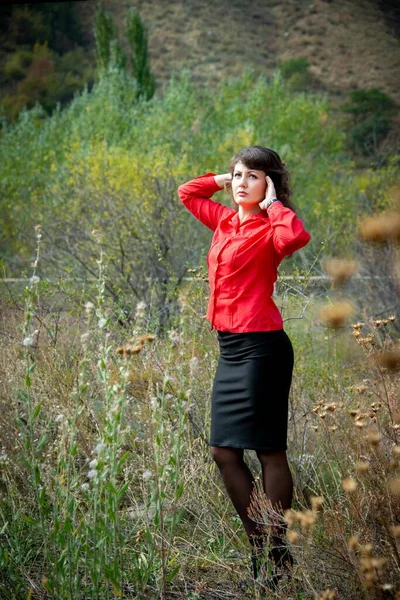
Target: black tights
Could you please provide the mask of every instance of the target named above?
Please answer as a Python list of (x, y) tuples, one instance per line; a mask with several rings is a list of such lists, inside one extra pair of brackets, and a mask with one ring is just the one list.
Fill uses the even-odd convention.
[[(262, 548), (262, 538), (257, 523), (249, 517), (248, 512), (251, 497), (254, 487), (254, 478), (243, 457), (244, 450), (228, 447), (211, 447), (212, 455), (221, 473), (226, 488), (232, 502), (243, 524), (250, 543), (255, 551)], [(263, 488), (267, 497), (271, 502), (273, 509), (281, 514), (291, 507), (293, 487), (292, 475), (286, 457), (286, 451), (281, 451), (265, 453), (257, 451), (257, 455), (262, 467)], [(272, 558), (277, 564), (281, 562), (282, 558), (284, 528), (280, 527), (277, 535), (272, 536), (273, 547), (271, 551)]]

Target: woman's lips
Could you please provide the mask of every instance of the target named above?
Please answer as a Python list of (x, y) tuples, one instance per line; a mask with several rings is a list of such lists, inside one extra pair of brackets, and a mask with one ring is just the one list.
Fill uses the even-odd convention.
[(240, 196), (243, 195), (247, 195), (247, 193), (242, 191), (238, 192), (239, 197)]

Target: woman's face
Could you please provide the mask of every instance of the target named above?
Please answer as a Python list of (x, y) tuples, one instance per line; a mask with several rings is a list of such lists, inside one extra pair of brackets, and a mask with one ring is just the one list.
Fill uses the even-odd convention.
[(266, 175), (264, 171), (247, 168), (243, 163), (239, 162), (235, 164), (232, 180), (232, 191), (235, 202), (239, 205), (255, 205), (261, 202), (265, 197), (267, 186)]

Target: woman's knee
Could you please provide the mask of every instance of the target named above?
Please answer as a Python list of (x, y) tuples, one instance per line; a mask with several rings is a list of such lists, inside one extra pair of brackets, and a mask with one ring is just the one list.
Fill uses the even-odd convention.
[(270, 467), (287, 465), (287, 459), (286, 450), (277, 451), (265, 452), (257, 451), (257, 456), (259, 460), (264, 467)]
[(213, 459), (219, 467), (229, 464), (237, 463), (243, 460), (243, 450), (234, 448), (222, 447), (217, 447), (211, 446), (211, 454)]

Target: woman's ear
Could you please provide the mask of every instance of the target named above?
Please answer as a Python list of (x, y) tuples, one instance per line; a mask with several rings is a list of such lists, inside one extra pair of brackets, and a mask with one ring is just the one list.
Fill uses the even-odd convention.
[(232, 185), (231, 181), (225, 181), (224, 184), (224, 189), (227, 191), (231, 191), (232, 189)]

